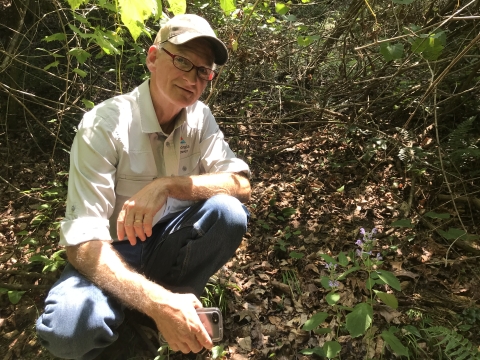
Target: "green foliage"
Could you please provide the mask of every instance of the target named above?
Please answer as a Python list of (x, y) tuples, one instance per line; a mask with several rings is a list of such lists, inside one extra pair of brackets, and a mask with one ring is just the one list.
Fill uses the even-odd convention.
[[(381, 268), (383, 261), (380, 253), (374, 254), (377, 243), (375, 236), (377, 232), (375, 228), (370, 232), (360, 229), (361, 239), (356, 241), (357, 251), (347, 253), (341, 252), (336, 256), (325, 254), (318, 254), (325, 262), (325, 267), (329, 274), (321, 277), (320, 282), (323, 287), (329, 291), (324, 300), (336, 311), (336, 322), (343, 324), (352, 337), (364, 336), (371, 327), (373, 320), (373, 309), (374, 299), (379, 300), (394, 309), (398, 308), (398, 300), (392, 292), (374, 289), (374, 287), (383, 287), (387, 285), (397, 291), (401, 290), (400, 282), (394, 274)], [(366, 289), (370, 296), (369, 300), (356, 304), (353, 309), (340, 305), (341, 296), (337, 292), (341, 281), (345, 280), (348, 275), (355, 272), (365, 272), (369, 275), (366, 284)], [(321, 328), (320, 325), (331, 315), (326, 312), (320, 312), (313, 315), (301, 328), (306, 331), (314, 331), (319, 334), (332, 332), (331, 328)], [(397, 355), (408, 355), (408, 351), (394, 334), (396, 328), (391, 328), (380, 335)], [(307, 355), (316, 354), (320, 356), (334, 357), (340, 352), (340, 343), (334, 342), (327, 347), (319, 347), (312, 349), (305, 349), (301, 353)], [(349, 311), (348, 315), (344, 315), (344, 311)]]
[(407, 347), (404, 346), (401, 342), (395, 335), (395, 332), (398, 330), (394, 327), (390, 327), (388, 331), (382, 331), (381, 336), (385, 342), (389, 345), (391, 349), (396, 355), (405, 356), (409, 357), (409, 352)]
[(212, 353), (212, 354), (211, 358), (215, 360), (216, 359), (221, 359), (225, 358), (228, 354), (228, 352), (223, 345), (216, 345), (218, 346), (214, 346), (211, 351)]
[(446, 148), (451, 159), (451, 162), (462, 169), (471, 170), (471, 164), (476, 161), (480, 160), (480, 150), (478, 147), (479, 140), (475, 128), (475, 123), (476, 117), (470, 117), (470, 118), (462, 122), (449, 134)]
[(411, 44), (411, 48), (412, 52), (416, 54), (420, 54), (424, 59), (429, 60), (437, 60), (440, 56), (442, 52), (446, 45), (446, 35), (444, 31), (437, 31), (439, 32), (428, 34), (422, 34), (417, 38), (413, 40)]
[(218, 307), (225, 315), (227, 308), (227, 302), (228, 288), (234, 287), (238, 288), (238, 286), (232, 283), (227, 282), (225, 283), (220, 282), (217, 276), (212, 276), (205, 286), (203, 294), (200, 299), (204, 307)]
[(288, 285), (290, 288), (291, 293), (294, 294), (301, 295), (302, 291), (301, 292), (300, 282), (298, 278), (297, 273), (295, 270), (287, 270), (282, 272), (282, 282)]
[(5, 288), (0, 288), (0, 295), (5, 294), (7, 294), (9, 300), (11, 304), (15, 305), (19, 302), (26, 291), (11, 290), (3, 289)]
[(370, 326), (372, 322), (373, 318), (373, 311), (372, 306), (366, 303), (360, 303), (355, 306), (353, 311), (346, 316), (346, 325), (347, 329), (352, 337), (357, 337), (363, 335)]
[(393, 44), (393, 45), (389, 42), (384, 42), (380, 44), (380, 52), (383, 56), (386, 62), (387, 61), (398, 60), (402, 58), (404, 52), (404, 48), (403, 44), (399, 43)]
[(51, 257), (45, 256), (47, 255), (36, 254), (30, 257), (29, 260), (30, 263), (35, 263), (37, 262), (45, 264), (41, 272), (53, 272), (57, 271), (60, 267), (64, 266), (66, 262), (63, 257), (65, 253), (64, 249), (54, 252)]
[(425, 332), (435, 344), (434, 345), (441, 348), (443, 352), (448, 358), (458, 360), (463, 360), (467, 359), (472, 360), (480, 360), (480, 354), (477, 348), (466, 338), (457, 332), (442, 326), (435, 326), (424, 329)]

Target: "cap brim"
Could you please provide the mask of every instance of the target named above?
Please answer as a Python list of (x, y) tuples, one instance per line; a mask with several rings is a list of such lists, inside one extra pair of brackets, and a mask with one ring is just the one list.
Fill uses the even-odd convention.
[(227, 62), (228, 58), (228, 51), (225, 45), (222, 41), (215, 37), (201, 34), (183, 33), (185, 34), (180, 34), (173, 37), (167, 40), (169, 42), (176, 45), (180, 45), (197, 38), (205, 38), (211, 44), (215, 59), (214, 60), (215, 64), (219, 65), (223, 65)]

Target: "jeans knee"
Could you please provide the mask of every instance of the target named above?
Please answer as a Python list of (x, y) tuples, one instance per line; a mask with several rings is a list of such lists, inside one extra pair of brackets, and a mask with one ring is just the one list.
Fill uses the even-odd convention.
[(219, 220), (223, 220), (227, 227), (235, 228), (239, 230), (243, 230), (245, 232), (249, 215), (248, 211), (244, 205), (236, 198), (232, 196), (228, 195), (220, 194), (221, 195), (216, 195), (211, 198), (207, 200), (206, 205), (207, 207), (215, 209)]

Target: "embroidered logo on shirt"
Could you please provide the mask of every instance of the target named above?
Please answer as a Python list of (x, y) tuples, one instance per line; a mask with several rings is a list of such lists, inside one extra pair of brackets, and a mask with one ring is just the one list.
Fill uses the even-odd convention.
[(188, 150), (190, 147), (183, 138), (184, 137), (181, 137), (180, 142), (180, 154), (183, 154), (188, 152)]

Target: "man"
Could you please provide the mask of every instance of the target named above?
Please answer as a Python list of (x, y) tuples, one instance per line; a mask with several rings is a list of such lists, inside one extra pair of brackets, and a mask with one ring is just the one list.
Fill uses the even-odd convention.
[(215, 78), (214, 65), (224, 65), (228, 57), (226, 48), (205, 20), (195, 15), (180, 15), (169, 20), (160, 30), (153, 46), (149, 48), (146, 62), (151, 75), (150, 79), (128, 94), (105, 101), (84, 115), (72, 146), (66, 217), (61, 226), (61, 245), (66, 245), (69, 264), (47, 296), (45, 311), (37, 321), (37, 333), (43, 345), (57, 357), (77, 359), (93, 359), (119, 336), (115, 331), (124, 319), (123, 308), (130, 307), (144, 313), (154, 320), (159, 330), (172, 349), (186, 353), (213, 347), (211, 340), (195, 311), (202, 306), (198, 299), (208, 279), (234, 254), (246, 229), (248, 213), (242, 203), (250, 198), (249, 168), (245, 163), (234, 156), (208, 108), (198, 100), (208, 83)]

